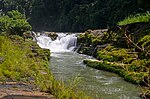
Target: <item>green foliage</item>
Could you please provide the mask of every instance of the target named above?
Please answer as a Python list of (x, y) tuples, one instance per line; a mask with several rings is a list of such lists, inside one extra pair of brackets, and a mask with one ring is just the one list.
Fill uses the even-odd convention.
[(65, 86), (64, 82), (61, 81), (59, 82), (54, 79), (52, 82), (51, 88), (49, 88), (50, 90), (49, 89), (50, 93), (51, 93), (55, 96), (56, 96), (57, 99), (92, 99), (92, 97), (86, 96), (83, 92), (79, 91), (80, 90), (76, 88), (76, 80), (75, 82), (76, 78), (73, 82), (72, 80), (70, 83), (69, 82), (67, 86)]
[(25, 16), (16, 10), (12, 10), (12, 11), (7, 12), (7, 15), (14, 20), (21, 19), (25, 19)]
[[(4, 77), (5, 76), (7, 78), (16, 81), (14, 80), (26, 79), (24, 80), (30, 79), (27, 77), (32, 77), (34, 73), (30, 68), (31, 65), (28, 64), (28, 62), (35, 65), (32, 60), (29, 60), (25, 55), (26, 51), (24, 48), (23, 50), (14, 46), (8, 38), (4, 37), (1, 36), (0, 39), (1, 46), (0, 47), (0, 51), (1, 55), (4, 59), (4, 61), (0, 64), (0, 68), (3, 70), (1, 71)], [(25, 61), (22, 61), (23, 60)]]
[(150, 22), (150, 13), (148, 12), (146, 13), (141, 14), (131, 15), (123, 20), (123, 21), (118, 22), (118, 25), (124, 25), (138, 22)]
[(105, 32), (102, 40), (103, 40), (103, 43), (109, 43), (113, 44), (118, 42), (118, 39), (122, 36), (118, 33), (116, 33), (111, 31), (109, 32)]
[(114, 62), (114, 61), (117, 62), (129, 63), (137, 56), (133, 54), (132, 55), (128, 54), (128, 50), (126, 49), (121, 48), (121, 49), (114, 48), (113, 46), (108, 45), (106, 48), (101, 50), (97, 52), (97, 58), (105, 61)]
[(25, 82), (30, 84), (34, 84), (42, 91), (48, 92), (49, 93), (53, 95), (58, 99), (91, 99), (91, 97), (87, 96), (76, 88), (76, 80), (72, 82), (71, 82), (67, 85), (60, 81), (57, 81), (53, 76), (48, 65), (48, 59), (50, 56), (50, 51), (41, 49), (36, 43), (30, 40), (27, 40), (24, 42), (23, 38), (15, 35), (11, 35), (10, 38), (2, 36), (0, 36), (0, 81), (5, 81), (3, 82), (10, 81), (20, 81)]
[(7, 31), (7, 33), (10, 28), (11, 23), (9, 22), (12, 22), (12, 19), (7, 16), (1, 16), (0, 19), (0, 25), (1, 23), (0, 27), (0, 31), (3, 32)]
[[(135, 61), (130, 65), (124, 64), (120, 64), (115, 62), (111, 62), (97, 61), (88, 60), (84, 60), (84, 63), (88, 65), (87, 66), (93, 67), (94, 68), (108, 71), (113, 72), (118, 74), (126, 80), (130, 82), (142, 85), (142, 86), (145, 85), (147, 86), (150, 83), (146, 81), (147, 83), (147, 85), (146, 85), (144, 81), (145, 81), (145, 79), (149, 80), (149, 69), (144, 66), (145, 64), (148, 64), (148, 61), (144, 60)], [(135, 65), (136, 63), (136, 67)], [(142, 64), (143, 66), (141, 66)], [(147, 63), (144, 63), (145, 62)]]
[(22, 13), (26, 14), (28, 17), (30, 15), (32, 11), (32, 7), (34, 0), (0, 0), (1, 6), (0, 6), (3, 11), (17, 10)]
[[(142, 53), (142, 59), (138, 54), (142, 52), (136, 53), (137, 52), (132, 52), (132, 50), (121, 48), (116, 48), (113, 46), (108, 45), (106, 48), (102, 49), (97, 52), (97, 59), (101, 59), (99, 61), (91, 60), (84, 60), (84, 63), (91, 67), (98, 69), (104, 70), (116, 73), (118, 74), (126, 80), (133, 83), (138, 84), (142, 86), (148, 87), (147, 88), (147, 90), (142, 94), (145, 94), (141, 97), (149, 97), (149, 93), (146, 92), (149, 92), (150, 78), (149, 79), (150, 75), (149, 73), (150, 71), (150, 59), (148, 55), (146, 58), (144, 53), (143, 55)], [(146, 41), (149, 41), (149, 37), (148, 35), (144, 37), (139, 41), (139, 44), (141, 44), (141, 46), (144, 46), (144, 49), (148, 47), (149, 49), (149, 43)], [(150, 50), (145, 50), (149, 56), (149, 51)]]
[(3, 32), (8, 33), (6, 34), (18, 35), (22, 36), (23, 33), (28, 31), (32, 29), (30, 24), (29, 24), (24, 16), (24, 15), (19, 12), (15, 10), (14, 10), (7, 12), (6, 15), (0, 17), (0, 25), (1, 23), (0, 27), (0, 31)]
[(129, 69), (130, 71), (141, 72), (148, 72), (149, 69), (148, 68), (149, 63), (148, 60), (144, 59), (142, 60), (136, 60), (132, 61), (132, 63), (130, 65)]
[[(142, 47), (144, 49), (148, 47), (150, 47), (150, 35), (147, 35), (145, 36), (138, 41), (140, 42), (138, 42)], [(149, 50), (150, 50), (150, 49), (149, 48)]]
[(105, 28), (108, 26), (116, 24), (118, 21), (124, 19), (125, 17), (130, 15), (134, 13), (136, 14), (139, 13), (143, 13), (147, 11), (150, 11), (149, 2), (148, 0), (106, 0), (55, 0), (57, 1), (50, 0), (2, 0), (0, 1), (1, 5), (0, 8), (4, 11), (17, 10), (22, 13), (26, 14), (26, 16), (30, 17), (30, 21), (32, 24), (34, 29), (41, 30), (62, 31), (83, 31), (88, 29), (99, 28)]
[(147, 60), (150, 56), (150, 35), (147, 35), (145, 36), (139, 40), (138, 44), (143, 50), (143, 52), (140, 52), (139, 55), (141, 58), (147, 58)]
[(92, 45), (95, 46), (102, 43), (102, 41), (103, 41), (101, 37), (98, 36), (92, 39)]

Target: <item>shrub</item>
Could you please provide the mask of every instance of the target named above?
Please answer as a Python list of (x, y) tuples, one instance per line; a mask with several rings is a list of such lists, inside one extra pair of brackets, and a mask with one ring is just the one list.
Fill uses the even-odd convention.
[(28, 23), (24, 15), (17, 11), (17, 10), (13, 10), (6, 13), (6, 14), (0, 17), (0, 31), (2, 32), (6, 32), (8, 34), (14, 35), (18, 35), (22, 36), (23, 33), (32, 29), (31, 25)]

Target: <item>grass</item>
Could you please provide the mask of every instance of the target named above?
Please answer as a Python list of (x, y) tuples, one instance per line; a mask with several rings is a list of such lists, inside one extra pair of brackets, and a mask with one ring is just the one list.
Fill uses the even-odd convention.
[(9, 38), (4, 36), (0, 36), (0, 81), (4, 82), (11, 81), (19, 81), (24, 82), (35, 85), (42, 91), (47, 92), (55, 96), (56, 98), (57, 99), (91, 99), (91, 97), (87, 96), (82, 92), (78, 90), (75, 86), (77, 85), (74, 83), (73, 82), (67, 85), (66, 86), (63, 82), (55, 80), (55, 79), (50, 70), (48, 65), (48, 61), (50, 56), (50, 51), (41, 49), (36, 43), (30, 40), (28, 40), (24, 41), (23, 38), (22, 38), (18, 36), (10, 36)]
[(132, 15), (119, 22), (118, 21), (118, 25), (125, 25), (138, 22), (150, 22), (150, 13), (148, 12), (146, 13), (140, 14)]
[(144, 90), (142, 95), (141, 93), (142, 98), (143, 96), (150, 97), (150, 73), (149, 75), (150, 69), (150, 58), (140, 59), (138, 57), (137, 53), (131, 53), (131, 50), (122, 48), (116, 48), (113, 46), (108, 45), (106, 48), (102, 49), (97, 52), (97, 59), (101, 60), (99, 61), (84, 60), (84, 63), (88, 65), (87, 66), (94, 68), (108, 71), (116, 73), (120, 76), (124, 78), (126, 80), (132, 83), (134, 83), (146, 88), (145, 93)]
[[(80, 40), (78, 43), (82, 44), (81, 49), (80, 47), (79, 52), (81, 52), (84, 54), (89, 54), (90, 52), (94, 54), (92, 54), (89, 55), (92, 55), (100, 61), (98, 61), (84, 60), (84, 63), (88, 65), (87, 66), (94, 68), (108, 71), (116, 73), (128, 81), (139, 85), (143, 87), (141, 88), (145, 87), (145, 90), (142, 92), (141, 97), (146, 97), (149, 99), (150, 95), (150, 56), (150, 37), (149, 32), (150, 34), (149, 28), (149, 24), (146, 29), (141, 29), (140, 32), (144, 33), (145, 30), (147, 33), (146, 32), (144, 36), (138, 36), (137, 34), (136, 42), (139, 47), (143, 49), (143, 51), (139, 51), (136, 47), (127, 43), (123, 36), (121, 31), (110, 32), (110, 33), (106, 32), (105, 32), (103, 36), (97, 36), (92, 35), (92, 31), (91, 33), (87, 33), (80, 35)], [(135, 23), (135, 21), (138, 22), (144, 21), (146, 22), (150, 21), (150, 14), (148, 13), (146, 13), (146, 14), (134, 16), (133, 18), (131, 17), (121, 22), (125, 22), (121, 24), (123, 24)], [(133, 32), (136, 31), (138, 31), (137, 28), (133, 27), (132, 27)], [(117, 34), (118, 34), (115, 38), (115, 34), (113, 38), (113, 34), (112, 33)], [(122, 40), (124, 44), (122, 47)], [(136, 36), (133, 36), (133, 40), (134, 38)]]
[(28, 78), (25, 77), (32, 77), (34, 73), (34, 72), (29, 69), (30, 68), (28, 67), (32, 65), (28, 65), (28, 61), (29, 62), (32, 64), (33, 64), (33, 60), (30, 61), (26, 56), (25, 54), (27, 50), (23, 50), (18, 47), (15, 47), (10, 40), (10, 39), (1, 36), (0, 39), (0, 57), (3, 58), (3, 62), (1, 62), (0, 66), (1, 70), (0, 73), (1, 71), (0, 75), (1, 73), (0, 77), (2, 77), (1, 80), (8, 81), (6, 80), (11, 80), (15, 81), (23, 79), (27, 80)]

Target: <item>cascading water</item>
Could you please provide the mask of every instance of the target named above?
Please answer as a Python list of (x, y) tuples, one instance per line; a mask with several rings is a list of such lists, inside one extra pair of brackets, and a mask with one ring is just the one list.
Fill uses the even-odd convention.
[(77, 38), (75, 34), (68, 34), (70, 35), (63, 33), (58, 33), (58, 35), (57, 39), (53, 41), (51, 38), (45, 35), (44, 34), (39, 36), (38, 38), (37, 36), (37, 42), (38, 44), (41, 48), (50, 49), (51, 52), (58, 52), (71, 51), (75, 48), (77, 40)]
[(41, 35), (36, 37), (36, 40), (40, 47), (48, 49), (50, 49), (51, 53), (52, 53), (50, 62), (50, 66), (51, 70), (55, 77), (55, 78), (60, 80), (67, 81), (77, 76), (82, 78), (82, 82), (80, 83), (79, 84), (79, 89), (82, 90), (89, 95), (93, 97), (93, 99), (141, 99), (137, 96), (139, 96), (140, 88), (135, 85), (134, 85), (123, 80), (123, 78), (119, 77), (116, 74), (99, 70), (93, 69), (83, 64), (83, 60), (86, 59), (91, 59), (91, 57), (85, 55), (81, 55), (73, 52), (72, 51), (75, 47), (76, 46), (77, 38), (75, 34), (68, 34), (70, 35), (63, 33), (58, 33), (58, 36), (56, 40), (53, 40), (49, 37), (45, 35)]

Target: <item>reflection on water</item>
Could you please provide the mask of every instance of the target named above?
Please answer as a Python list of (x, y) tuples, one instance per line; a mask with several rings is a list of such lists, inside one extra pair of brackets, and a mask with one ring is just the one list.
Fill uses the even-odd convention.
[(139, 96), (140, 88), (133, 84), (127, 82), (122, 79), (124, 78), (119, 77), (116, 74), (104, 71), (98, 70), (88, 67), (85, 66), (82, 61), (84, 60), (82, 59), (87, 59), (91, 58), (91, 57), (84, 55), (80, 55), (76, 53), (70, 52), (64, 52), (60, 53), (52, 53), (51, 58), (50, 66), (53, 73), (56, 78), (60, 80), (67, 81), (77, 76), (82, 78), (81, 81), (78, 86), (81, 90), (85, 91), (88, 95), (92, 95), (93, 97), (93, 99), (101, 99), (99, 98), (106, 99), (139, 99), (141, 98), (137, 96)]

